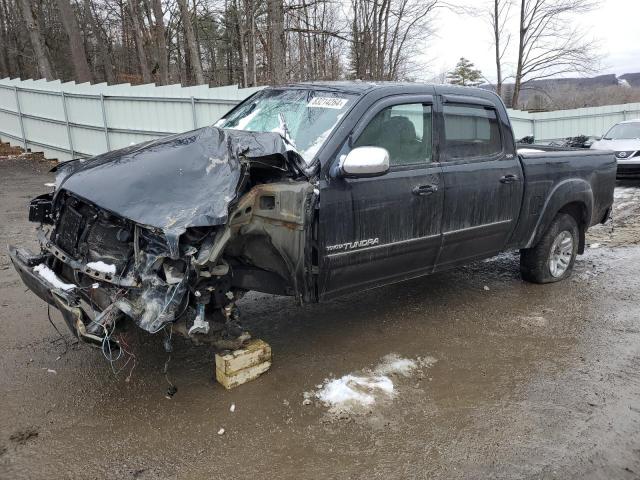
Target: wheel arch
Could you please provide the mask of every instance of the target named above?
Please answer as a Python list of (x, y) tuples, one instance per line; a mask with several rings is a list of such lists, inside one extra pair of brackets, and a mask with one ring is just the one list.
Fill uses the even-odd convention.
[(581, 179), (572, 179), (561, 182), (555, 186), (548, 196), (541, 214), (533, 232), (525, 248), (530, 248), (536, 245), (544, 234), (555, 217), (560, 213), (565, 213), (571, 215), (576, 221), (578, 225), (580, 234), (578, 252), (584, 253), (586, 231), (591, 222), (590, 222), (593, 210), (593, 193), (588, 182)]

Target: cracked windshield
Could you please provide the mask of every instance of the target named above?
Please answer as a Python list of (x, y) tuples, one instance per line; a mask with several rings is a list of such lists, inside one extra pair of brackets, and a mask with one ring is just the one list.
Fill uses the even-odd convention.
[(288, 144), (302, 156), (309, 165), (344, 114), (355, 101), (355, 96), (336, 92), (305, 90), (284, 90), (271, 90), (258, 93), (254, 99), (233, 112), (226, 118), (220, 120), (216, 125), (221, 128), (261, 132), (273, 132), (280, 133)]

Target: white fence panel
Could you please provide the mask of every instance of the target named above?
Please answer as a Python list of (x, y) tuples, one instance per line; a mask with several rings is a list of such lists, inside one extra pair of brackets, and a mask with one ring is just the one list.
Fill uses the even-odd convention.
[(143, 85), (133, 86), (129, 84), (111, 85), (53, 81), (37, 80), (1, 79), (0, 84), (0, 139), (37, 151), (42, 151), (49, 158), (56, 158), (63, 161), (73, 158), (90, 156), (173, 133), (177, 133), (212, 124), (241, 100), (259, 90), (259, 88), (243, 89), (233, 86), (212, 88), (205, 86), (192, 87)]
[(0, 138), (6, 136), (8, 140), (11, 140), (11, 143), (18, 144), (22, 143), (22, 133), (18, 115), (6, 111), (0, 110)]

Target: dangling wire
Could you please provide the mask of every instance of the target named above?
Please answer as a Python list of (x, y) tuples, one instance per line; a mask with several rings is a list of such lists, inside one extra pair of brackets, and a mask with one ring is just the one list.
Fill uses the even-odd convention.
[[(164, 368), (164, 376), (169, 386), (166, 393), (166, 398), (170, 399), (174, 396), (177, 391), (177, 387), (171, 382), (168, 376), (168, 370), (171, 359), (171, 348), (168, 351), (168, 357), (165, 363)], [(172, 335), (172, 326), (171, 324), (167, 340), (169, 346), (171, 341)]]
[[(62, 334), (53, 321), (50, 314), (50, 306), (47, 302), (47, 314), (48, 320), (49, 322), (58, 334), (60, 338), (64, 343), (65, 347), (64, 352), (60, 355), (64, 355), (67, 353), (69, 346), (67, 340)], [(58, 339), (51, 341), (51, 343), (55, 343)]]

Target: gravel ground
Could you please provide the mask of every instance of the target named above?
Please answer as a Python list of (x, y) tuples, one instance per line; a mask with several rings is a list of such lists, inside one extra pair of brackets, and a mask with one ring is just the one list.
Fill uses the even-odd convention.
[[(247, 478), (262, 475), (280, 479), (331, 478), (601, 478), (640, 479), (640, 242), (640, 183), (624, 183), (617, 188), (614, 226), (601, 226), (590, 232), (588, 252), (577, 260), (575, 276), (559, 284), (543, 286), (524, 283), (519, 279), (517, 254), (507, 254), (455, 270), (318, 305), (299, 307), (292, 299), (253, 293), (240, 304), (253, 334), (272, 344), (274, 367), (260, 379), (228, 392), (212, 380), (214, 366), (210, 350), (177, 339), (166, 379), (163, 370), (167, 358), (160, 337), (131, 334), (128, 343), (135, 358), (116, 376), (99, 351), (84, 345), (65, 346), (47, 320), (47, 306), (25, 288), (11, 266), (5, 249), (0, 250), (0, 415), (0, 478), (139, 478)], [(0, 244), (15, 243), (35, 247), (35, 227), (26, 221), (26, 204), (52, 179), (47, 162), (18, 158), (0, 159)], [(327, 392), (327, 381), (349, 374), (370, 380), (384, 374), (394, 385), (390, 395), (368, 387), (376, 402), (331, 409), (316, 396)], [(390, 368), (389, 358), (405, 359), (412, 368)], [(68, 342), (72, 342), (57, 311), (50, 312)], [(173, 399), (166, 399), (167, 378), (179, 388)]]

